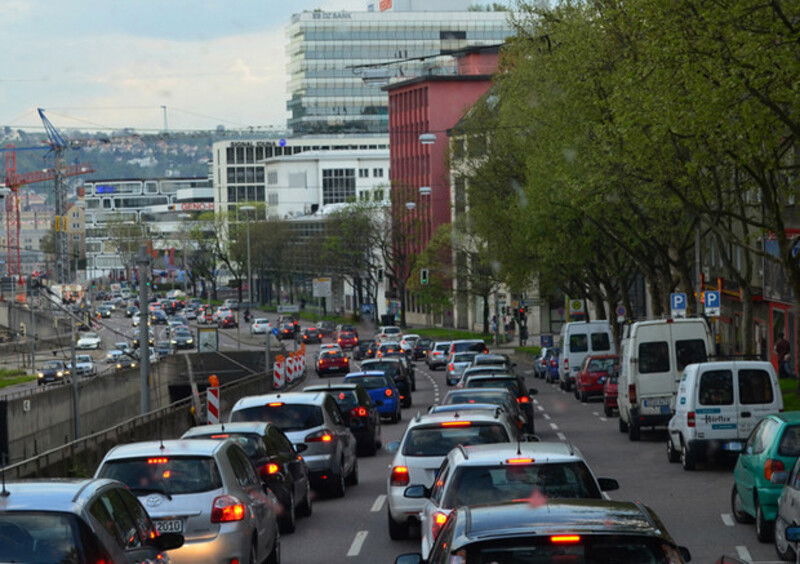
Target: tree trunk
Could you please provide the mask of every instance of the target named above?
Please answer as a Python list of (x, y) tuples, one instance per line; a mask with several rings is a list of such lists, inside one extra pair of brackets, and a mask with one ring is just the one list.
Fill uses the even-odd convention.
[(489, 334), (489, 323), (490, 307), (489, 302), (490, 294), (486, 293), (481, 296), (483, 300), (483, 314), (482, 312), (483, 320), (483, 334), (485, 335)]
[(740, 352), (746, 355), (754, 355), (756, 350), (756, 344), (754, 339), (755, 333), (753, 321), (753, 292), (748, 284), (741, 286), (742, 290), (741, 294), (742, 298), (742, 325), (741, 329), (742, 349)]
[(649, 274), (647, 278), (647, 284), (650, 289), (653, 313), (652, 314), (654, 318), (660, 318), (663, 314), (663, 305), (660, 285), (657, 276)]

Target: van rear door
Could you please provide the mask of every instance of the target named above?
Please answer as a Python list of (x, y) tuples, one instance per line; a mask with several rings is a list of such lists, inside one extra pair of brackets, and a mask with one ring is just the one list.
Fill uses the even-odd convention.
[(721, 441), (722, 448), (728, 450), (738, 450), (742, 444), (735, 441), (731, 444), (730, 440), (737, 438), (738, 409), (735, 400), (734, 372), (729, 368), (720, 368), (712, 366), (705, 370), (701, 364), (697, 380), (695, 402), (695, 415), (696, 437), (706, 440), (717, 440)]
[(767, 415), (779, 412), (782, 408), (782, 398), (774, 371), (771, 366), (745, 366), (737, 367), (736, 374), (736, 391), (738, 398), (738, 426), (737, 433), (739, 438), (746, 439), (757, 423)]

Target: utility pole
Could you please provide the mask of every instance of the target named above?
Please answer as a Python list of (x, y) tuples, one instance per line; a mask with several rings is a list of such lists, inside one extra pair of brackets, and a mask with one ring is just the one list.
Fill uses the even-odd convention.
[(151, 410), (150, 404), (149, 359), (149, 300), (150, 256), (146, 245), (141, 245), (137, 259), (139, 279), (139, 305), (140, 311), (139, 334), (140, 385), (140, 410), (143, 415)]
[(161, 108), (163, 112), (163, 128), (165, 133), (168, 132), (167, 110), (167, 105), (161, 105)]
[(76, 366), (76, 345), (77, 337), (75, 320), (69, 316), (71, 331), (71, 337), (70, 349), (71, 355), (70, 376), (72, 383), (74, 435), (74, 440), (79, 439), (81, 435), (80, 426), (79, 384)]
[(271, 323), (269, 323), (265, 333), (266, 337), (265, 342), (266, 342), (265, 353), (265, 373), (269, 376), (271, 373), (271, 369), (272, 365), (271, 360), (271, 338), (272, 330)]

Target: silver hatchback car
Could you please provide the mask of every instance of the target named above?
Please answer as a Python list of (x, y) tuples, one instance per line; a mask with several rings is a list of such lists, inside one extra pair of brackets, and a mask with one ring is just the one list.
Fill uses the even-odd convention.
[(302, 449), (302, 455), (308, 467), (313, 489), (325, 491), (334, 497), (343, 497), (346, 484), (354, 485), (358, 483), (358, 462), (356, 456), (356, 440), (343, 418), (340, 410), (333, 397), (325, 392), (311, 393), (291, 392), (244, 397), (237, 401), (231, 411), (230, 421), (259, 421), (270, 422), (284, 432), (297, 449)]
[(265, 561), (276, 564), (280, 561), (279, 533), (276, 517), (277, 499), (263, 484), (243, 449), (233, 439), (224, 441), (192, 439), (132, 443), (114, 447), (106, 455), (96, 471), (96, 477), (112, 478), (125, 483), (144, 505), (159, 532), (183, 533), (185, 541), (184, 546), (168, 553), (173, 562), (184, 563), (208, 562), (219, 563), (237, 561), (248, 564)]

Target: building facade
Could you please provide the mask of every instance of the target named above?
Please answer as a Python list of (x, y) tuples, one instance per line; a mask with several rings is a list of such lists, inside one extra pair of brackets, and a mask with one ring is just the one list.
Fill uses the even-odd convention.
[[(289, 80), (287, 109), (292, 113), (287, 124), (294, 134), (310, 134), (387, 132), (389, 123), (387, 94), (380, 89), (393, 77), (411, 77), (442, 72), (452, 72), (452, 62), (431, 64), (426, 58), (454, 52), (468, 47), (500, 44), (514, 33), (506, 11), (491, 12), (469, 11), (470, 2), (466, 0), (386, 1), (367, 3), (373, 11), (307, 11), (294, 15), (287, 30), (287, 51)], [(392, 63), (382, 67), (380, 63)]]

